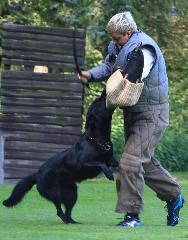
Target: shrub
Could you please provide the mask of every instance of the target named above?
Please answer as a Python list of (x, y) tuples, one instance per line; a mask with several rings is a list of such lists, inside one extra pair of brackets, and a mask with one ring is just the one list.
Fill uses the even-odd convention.
[(156, 157), (160, 160), (163, 166), (170, 171), (186, 170), (188, 167), (188, 152), (187, 148), (188, 138), (188, 134), (184, 133), (180, 134), (178, 134), (172, 131), (167, 131), (163, 137), (160, 143), (157, 147), (155, 153)]

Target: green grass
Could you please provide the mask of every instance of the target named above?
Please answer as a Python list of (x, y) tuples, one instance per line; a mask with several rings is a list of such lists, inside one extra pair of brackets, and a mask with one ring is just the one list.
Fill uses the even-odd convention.
[[(145, 188), (144, 198), (145, 206), (144, 212), (141, 216), (143, 226), (138, 229), (129, 229), (115, 226), (115, 224), (121, 220), (123, 215), (115, 213), (114, 211), (116, 200), (115, 183), (102, 178), (97, 179), (84, 182), (79, 185), (79, 196), (77, 204), (73, 211), (73, 215), (74, 219), (82, 223), (78, 225), (68, 225), (62, 224), (60, 220), (56, 215), (54, 206), (43, 198), (41, 198), (35, 188), (27, 194), (22, 203), (11, 209), (8, 209), (0, 205), (0, 240), (43, 240), (91, 240), (136, 240), (134, 239), (143, 240), (154, 240), (158, 239), (163, 240), (178, 240), (188, 239), (188, 209), (185, 202), (183, 210), (181, 212), (181, 220), (179, 225), (175, 227), (169, 227), (165, 226), (166, 222), (166, 213), (163, 207), (165, 204), (155, 197), (155, 195), (150, 189)], [(187, 173), (176, 173), (175, 176), (182, 187), (184, 196), (187, 198), (188, 194), (188, 174)], [(0, 187), (0, 201), (4, 200), (9, 194), (13, 186), (14, 185), (4, 185)]]

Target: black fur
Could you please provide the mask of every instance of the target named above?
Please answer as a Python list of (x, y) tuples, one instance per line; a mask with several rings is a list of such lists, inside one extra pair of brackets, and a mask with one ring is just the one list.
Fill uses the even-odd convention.
[(8, 199), (3, 201), (3, 204), (8, 207), (11, 207), (15, 205), (19, 202), (21, 201), (25, 194), (27, 192), (31, 189), (36, 182), (36, 174), (33, 174), (26, 177), (17, 183), (17, 184), (14, 188), (11, 195)]
[(124, 77), (127, 73), (128, 75), (127, 79), (132, 82), (135, 83), (136, 83), (137, 80), (140, 80), (143, 72), (144, 62), (144, 57), (141, 49), (142, 45), (141, 43), (140, 46), (136, 47), (133, 51), (128, 54), (127, 63), (123, 72)]
[[(111, 122), (113, 111), (106, 109), (106, 95), (104, 90), (102, 95), (92, 103), (88, 111), (86, 122), (86, 130), (77, 143), (72, 147), (55, 155), (49, 159), (41, 166), (37, 172), (26, 177), (16, 184), (9, 199), (3, 201), (3, 204), (8, 207), (13, 206), (20, 202), (26, 193), (36, 184), (37, 189), (41, 195), (50, 201), (55, 205), (58, 215), (64, 223), (76, 223), (71, 216), (72, 209), (77, 201), (77, 187), (76, 183), (86, 179), (96, 177), (99, 173), (103, 172), (108, 179), (113, 180), (113, 174), (109, 167), (111, 165), (116, 164), (113, 155), (112, 143), (110, 142)], [(61, 204), (64, 204), (65, 212), (62, 211)]]

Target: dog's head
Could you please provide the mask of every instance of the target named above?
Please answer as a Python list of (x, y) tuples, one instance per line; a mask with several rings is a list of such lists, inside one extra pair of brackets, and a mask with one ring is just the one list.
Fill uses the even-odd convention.
[(102, 137), (105, 139), (109, 139), (110, 138), (111, 128), (111, 124), (112, 116), (114, 109), (107, 109), (106, 106), (106, 91), (104, 90), (100, 96), (101, 97), (99, 97), (93, 101), (88, 110), (87, 116), (86, 119), (86, 123), (85, 128), (94, 139)]
[(128, 74), (128, 80), (134, 83), (136, 83), (137, 80), (140, 80), (143, 72), (144, 62), (144, 58), (142, 50), (141, 51), (142, 44), (140, 44), (140, 45), (133, 50), (133, 51), (128, 54), (127, 60), (127, 64), (124, 69), (123, 74), (124, 75)]

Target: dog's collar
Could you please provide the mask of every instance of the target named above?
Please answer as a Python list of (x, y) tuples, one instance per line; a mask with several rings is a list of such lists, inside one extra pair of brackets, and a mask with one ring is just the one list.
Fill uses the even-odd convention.
[(87, 134), (88, 139), (92, 142), (101, 150), (105, 152), (110, 152), (112, 150), (112, 146), (113, 146), (111, 141), (108, 141), (104, 143), (101, 143), (97, 141), (92, 137), (88, 135)]

